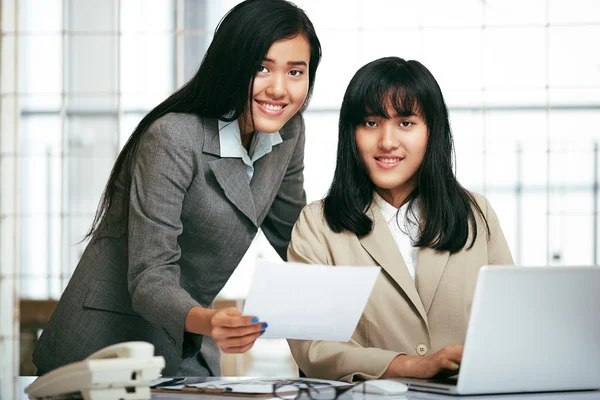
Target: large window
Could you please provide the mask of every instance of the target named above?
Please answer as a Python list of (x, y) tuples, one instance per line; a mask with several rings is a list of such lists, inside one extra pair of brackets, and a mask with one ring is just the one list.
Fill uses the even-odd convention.
[[(335, 165), (337, 118), (344, 90), (354, 72), (366, 62), (389, 54), (422, 61), (438, 79), (449, 107), (455, 140), (458, 178), (466, 188), (486, 194), (498, 214), (516, 263), (525, 265), (566, 264), (598, 264), (598, 142), (600, 138), (600, 54), (595, 47), (600, 37), (600, 6), (595, 0), (427, 0), (348, 0), (342, 3), (313, 0), (297, 0), (314, 22), (324, 50), (311, 105), (305, 114), (307, 132), (305, 181), (308, 200), (318, 200), (326, 193)], [(203, 0), (2, 0), (1, 52), (0, 211), (0, 375), (18, 375), (18, 298), (58, 299), (87, 244), (81, 240), (89, 226), (115, 156), (143, 115), (194, 74), (221, 16), (238, 1)], [(255, 258), (278, 258), (260, 234), (221, 296), (237, 298), (245, 296)], [(254, 375), (269, 370), (258, 362)]]

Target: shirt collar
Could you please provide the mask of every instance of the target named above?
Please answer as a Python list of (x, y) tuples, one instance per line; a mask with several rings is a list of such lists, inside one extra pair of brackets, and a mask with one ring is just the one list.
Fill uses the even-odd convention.
[[(220, 157), (232, 157), (243, 158), (249, 154), (242, 145), (238, 121), (226, 122), (218, 119), (220, 148)], [(272, 150), (273, 146), (277, 145), (283, 141), (279, 131), (269, 134), (258, 131), (253, 139), (250, 150), (250, 156), (253, 162)]]
[(229, 122), (218, 120), (220, 149), (220, 157), (237, 157), (241, 158), (244, 154), (239, 127), (237, 120)]
[(381, 197), (378, 193), (374, 192), (374, 200), (377, 205), (381, 211), (382, 215), (383, 215), (386, 222), (389, 223), (397, 217), (399, 221), (403, 220), (407, 210), (408, 203), (405, 204), (399, 209), (390, 204)]

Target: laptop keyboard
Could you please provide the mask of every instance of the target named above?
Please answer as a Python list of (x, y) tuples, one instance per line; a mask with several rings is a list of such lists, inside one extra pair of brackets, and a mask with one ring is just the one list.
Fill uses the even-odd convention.
[(442, 378), (433, 378), (429, 380), (428, 381), (428, 382), (433, 383), (450, 385), (455, 386), (457, 385), (458, 378), (458, 374), (454, 376)]

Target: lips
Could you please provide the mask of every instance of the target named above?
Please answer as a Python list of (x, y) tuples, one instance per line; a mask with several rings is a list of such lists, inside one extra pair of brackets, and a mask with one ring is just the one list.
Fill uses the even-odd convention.
[(396, 167), (401, 164), (401, 163), (404, 159), (404, 157), (392, 156), (376, 156), (378, 157), (373, 157), (375, 158), (375, 162), (378, 167), (384, 169), (391, 169)]
[(282, 115), (287, 104), (282, 102), (267, 102), (254, 99), (255, 103), (257, 104), (257, 108), (266, 116), (275, 117)]
[(287, 104), (279, 102), (266, 102), (258, 100), (255, 100), (259, 105), (266, 108), (270, 110), (277, 111), (287, 106)]
[(376, 160), (383, 163), (390, 163), (390, 164), (399, 162), (403, 160), (403, 158), (399, 157), (375, 157)]

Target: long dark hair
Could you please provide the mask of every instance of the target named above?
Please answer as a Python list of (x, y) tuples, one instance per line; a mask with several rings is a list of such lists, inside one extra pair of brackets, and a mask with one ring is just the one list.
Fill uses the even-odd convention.
[(232, 8), (221, 20), (216, 30), (212, 41), (195, 76), (178, 90), (148, 113), (141, 121), (128, 140), (118, 156), (110, 175), (90, 230), (84, 238), (90, 237), (98, 227), (112, 202), (117, 178), (123, 168), (128, 168), (129, 173), (140, 139), (153, 122), (171, 112), (195, 114), (202, 117), (215, 118), (230, 122), (240, 117), (244, 112), (252, 94), (255, 75), (272, 44), (276, 41), (302, 35), (310, 44), (309, 81), (308, 94), (300, 112), (304, 111), (311, 97), (315, 81), (316, 71), (321, 58), (321, 46), (312, 23), (304, 11), (289, 1), (281, 0), (247, 0)]
[(371, 233), (374, 223), (367, 215), (375, 189), (356, 145), (355, 128), (369, 115), (378, 115), (384, 118), (390, 118), (384, 106), (389, 101), (399, 115), (421, 115), (425, 121), (428, 129), (428, 141), (423, 161), (417, 173), (417, 182), (414, 190), (407, 198), (409, 213), (414, 213), (414, 206), (419, 208), (419, 237), (414, 246), (421, 247), (430, 247), (440, 251), (456, 252), (465, 247), (469, 236), (469, 223), (473, 232), (470, 249), (473, 245), (478, 232), (473, 208), (479, 213), (484, 221), (489, 235), (490, 231), (484, 214), (471, 193), (459, 184), (453, 171), (454, 149), (447, 108), (439, 85), (428, 69), (416, 60), (406, 60), (396, 57), (388, 57), (373, 61), (359, 69), (350, 82), (345, 94), (341, 108), (339, 122), (339, 137), (336, 168), (332, 184), (324, 201), (324, 213), (328, 224), (334, 232), (350, 231), (361, 237)]

